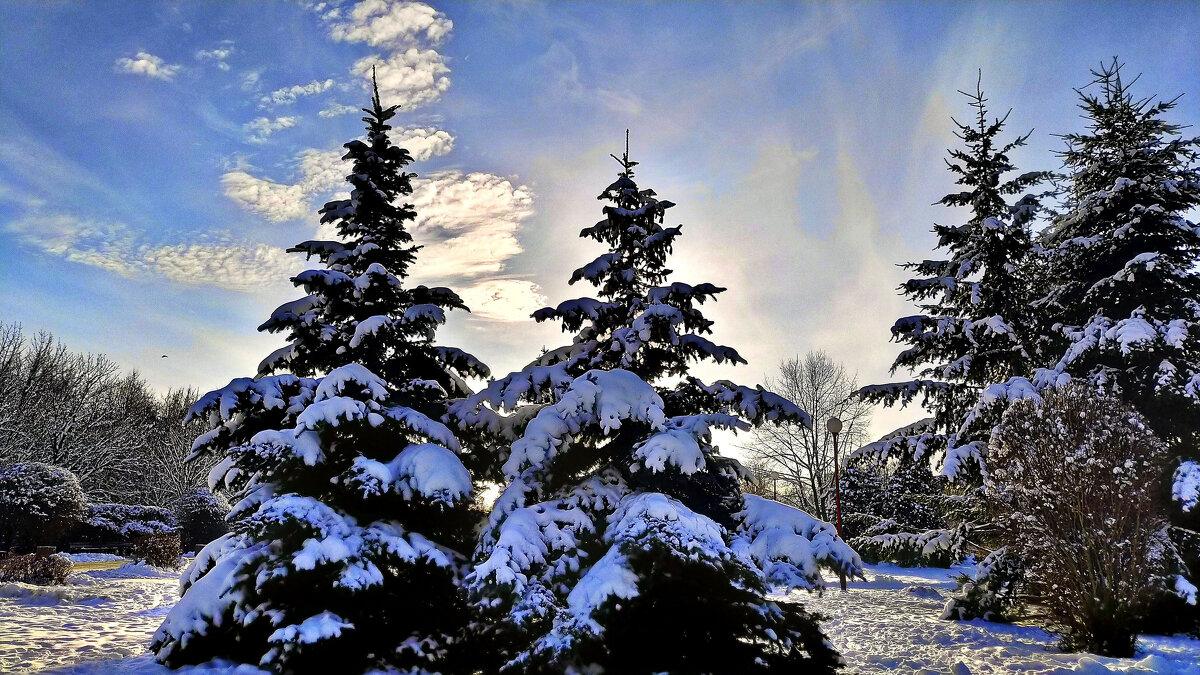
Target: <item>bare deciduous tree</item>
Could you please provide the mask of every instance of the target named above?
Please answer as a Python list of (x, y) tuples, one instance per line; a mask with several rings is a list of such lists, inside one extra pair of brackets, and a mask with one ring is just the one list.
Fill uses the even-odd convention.
[(827, 432), (825, 422), (829, 417), (837, 417), (844, 423), (839, 439), (843, 464), (850, 451), (864, 441), (870, 414), (870, 407), (852, 394), (857, 388), (856, 378), (823, 351), (810, 351), (803, 358), (795, 357), (780, 363), (778, 378), (768, 378), (764, 383), (765, 387), (786, 397), (810, 413), (813, 420), (812, 429), (796, 424), (766, 425), (752, 432), (751, 441), (743, 448), (752, 462), (763, 470), (777, 472), (775, 488), (768, 484), (766, 488), (776, 494), (779, 500), (805, 510), (824, 521), (833, 517), (833, 498), (830, 489), (833, 480), (834, 452), (832, 436)]
[(193, 391), (175, 390), (160, 398), (137, 373), (122, 374), (117, 364), (104, 355), (74, 353), (47, 331), (26, 337), (19, 324), (0, 324), (0, 466), (20, 462), (40, 462), (65, 468), (75, 474), (90, 501), (170, 506), (183, 493), (204, 484), (208, 466), (182, 464), (198, 431), (195, 424), (185, 429), (183, 419), (190, 402), (196, 398)]

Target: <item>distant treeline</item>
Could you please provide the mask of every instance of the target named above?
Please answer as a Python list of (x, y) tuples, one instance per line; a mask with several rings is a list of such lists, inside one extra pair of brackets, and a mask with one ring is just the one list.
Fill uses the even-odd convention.
[(0, 322), (0, 466), (20, 462), (40, 462), (65, 468), (76, 474), (89, 502), (139, 504), (169, 507), (194, 487), (205, 485), (209, 466), (204, 463), (184, 464), (194, 438), (203, 430), (202, 425), (182, 423), (189, 405), (198, 397), (193, 389), (173, 389), (163, 394), (155, 393), (136, 372), (122, 373), (116, 363), (104, 355), (73, 352), (49, 331), (28, 335), (20, 324)]

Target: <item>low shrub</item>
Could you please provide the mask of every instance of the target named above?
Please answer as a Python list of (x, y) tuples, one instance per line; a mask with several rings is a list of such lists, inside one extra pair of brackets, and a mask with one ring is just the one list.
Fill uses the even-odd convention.
[(847, 542), (868, 563), (888, 562), (907, 567), (921, 566), (947, 568), (964, 557), (965, 537), (965, 527), (929, 530), (915, 533), (902, 531), (903, 526), (893, 520), (885, 520), (868, 529), (860, 536)]
[(92, 504), (87, 507), (87, 513), (79, 528), (73, 534), (73, 538), (84, 541), (104, 541), (116, 539), (135, 541), (139, 536), (176, 533), (175, 518), (169, 510), (157, 507), (119, 504)]
[(40, 556), (29, 554), (12, 556), (0, 560), (0, 582), (16, 582), (46, 585), (58, 585), (64, 583), (72, 568), (72, 563), (67, 559), (58, 555)]
[(977, 618), (997, 622), (1010, 622), (1016, 619), (1022, 606), (1021, 594), (1026, 580), (1025, 567), (1019, 559), (1009, 553), (1007, 547), (1001, 547), (988, 555), (978, 563), (972, 574), (959, 576), (957, 590), (946, 603), (941, 618), (945, 620), (969, 620)]
[(158, 567), (174, 567), (178, 564), (182, 553), (179, 535), (172, 532), (141, 535), (134, 538), (133, 557), (150, 565)]

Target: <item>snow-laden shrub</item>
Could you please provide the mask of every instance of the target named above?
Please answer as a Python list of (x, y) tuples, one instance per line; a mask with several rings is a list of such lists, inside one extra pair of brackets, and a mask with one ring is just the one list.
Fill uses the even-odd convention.
[(165, 534), (174, 534), (176, 530), (175, 518), (169, 510), (160, 507), (122, 504), (90, 504), (87, 509), (87, 514), (78, 533), (80, 537), (86, 540), (107, 540), (118, 539), (132, 541), (142, 536)]
[(937, 529), (920, 532), (907, 532), (901, 523), (893, 520), (885, 520), (866, 530), (862, 535), (851, 540), (850, 545), (868, 563), (888, 562), (907, 567), (918, 566), (947, 568), (964, 557), (966, 527)]
[(197, 488), (182, 495), (173, 508), (173, 513), (178, 526), (182, 546), (188, 549), (205, 544), (228, 532), (228, 527), (225, 518), (231, 509), (228, 501), (204, 488)]
[(174, 567), (178, 565), (182, 553), (179, 534), (171, 532), (139, 535), (135, 537), (132, 552), (134, 558), (156, 567)]
[(1044, 608), (1053, 628), (1061, 632), (1065, 647), (1114, 656), (1133, 655), (1137, 621), (1153, 584), (1166, 520), (1158, 492), (1165, 468), (1166, 450), (1142, 416), (1114, 397), (1101, 397), (1089, 385), (1075, 384), (1047, 391), (1041, 406), (1031, 400), (1015, 402), (1005, 413), (990, 446), (988, 491), (1008, 550), (1027, 561), (1030, 574), (1028, 591), (1031, 601)]
[(40, 556), (29, 554), (6, 557), (0, 560), (0, 582), (15, 582), (45, 585), (59, 585), (64, 583), (72, 568), (71, 561), (58, 555)]
[(960, 575), (957, 579), (958, 587), (946, 603), (941, 618), (945, 620), (968, 620), (978, 618), (989, 621), (1008, 622), (1014, 620), (1022, 605), (1021, 595), (1026, 576), (1025, 565), (1018, 559), (1009, 553), (1007, 547), (1002, 547), (989, 554), (979, 563), (971, 574)]
[(66, 469), (45, 464), (29, 462), (0, 467), (0, 549), (31, 549), (36, 546), (54, 544), (84, 515), (86, 501), (77, 477)]

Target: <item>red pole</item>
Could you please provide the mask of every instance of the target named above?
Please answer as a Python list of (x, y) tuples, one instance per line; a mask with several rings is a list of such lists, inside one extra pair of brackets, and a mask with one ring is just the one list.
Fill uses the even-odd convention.
[(834, 433), (833, 436), (834, 451), (835, 469), (835, 500), (837, 524), (837, 532), (840, 539), (842, 532), (840, 508), (840, 478), (838, 454), (838, 434)]

